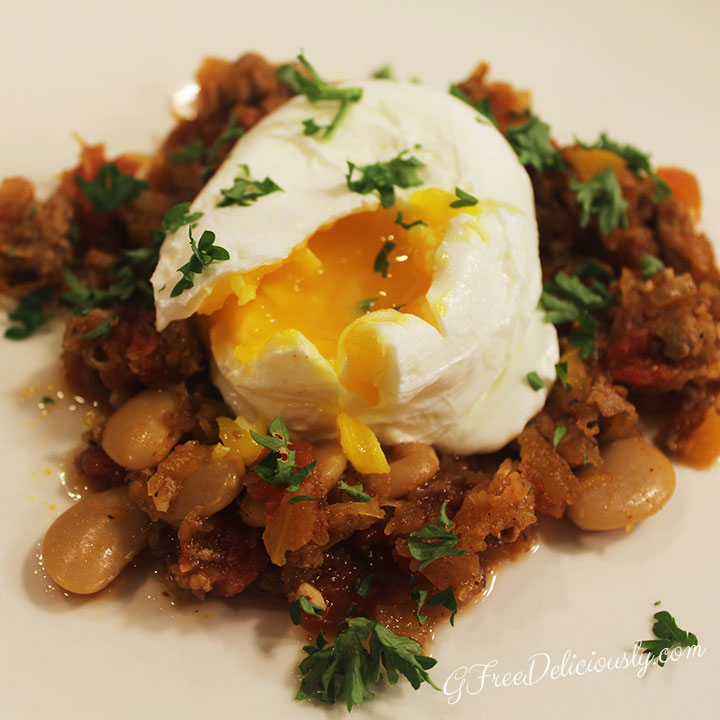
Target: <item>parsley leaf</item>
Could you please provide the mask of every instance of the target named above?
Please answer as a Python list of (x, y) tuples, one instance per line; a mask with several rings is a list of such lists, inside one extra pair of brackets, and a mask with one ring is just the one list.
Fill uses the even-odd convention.
[(324, 611), (324, 609), (310, 601), (306, 596), (300, 596), (289, 604), (289, 614), (294, 625), (300, 625), (302, 618), (302, 613), (304, 612), (308, 615), (319, 617), (319, 614)]
[[(352, 104), (359, 101), (362, 97), (363, 91), (358, 87), (339, 88), (329, 84), (320, 77), (315, 69), (301, 52), (297, 58), (308, 74), (307, 75), (291, 65), (282, 65), (277, 71), (278, 78), (289, 85), (296, 94), (304, 94), (311, 103), (322, 101), (337, 101), (341, 104), (329, 125), (321, 127), (323, 139), (330, 139)], [(316, 134), (307, 132), (308, 126), (305, 120), (306, 134)]]
[(464, 191), (460, 188), (456, 186), (455, 194), (459, 199), (451, 203), (449, 207), (458, 208), (477, 205), (478, 201), (478, 198)]
[(189, 165), (200, 161), (207, 157), (211, 149), (200, 139), (193, 140), (187, 147), (168, 153), (169, 158), (174, 164), (181, 165)]
[(629, 144), (623, 145), (609, 138), (606, 133), (601, 133), (599, 138), (594, 144), (590, 145), (578, 142), (581, 147), (602, 149), (613, 153), (621, 157), (625, 162), (629, 170), (639, 176), (646, 175), (653, 179), (654, 186), (654, 200), (657, 201), (669, 196), (672, 191), (668, 184), (653, 171), (650, 162), (650, 155)]
[(289, 499), (286, 504), (290, 506), (302, 501), (312, 501), (316, 502), (320, 499), (313, 496), (307, 495), (296, 495)]
[(194, 287), (194, 280), (193, 275), (200, 275), (206, 267), (214, 261), (224, 261), (230, 259), (227, 249), (214, 245), (216, 237), (214, 232), (205, 229), (196, 245), (192, 232), (192, 224), (188, 229), (192, 254), (191, 259), (177, 270), (183, 275), (171, 291), (171, 297), (175, 297), (181, 294), (186, 290)]
[(374, 271), (381, 273), (382, 277), (386, 279), (389, 269), (389, 262), (388, 257), (390, 252), (396, 247), (396, 243), (390, 241), (386, 241), (376, 256), (373, 267)]
[(367, 598), (375, 581), (376, 575), (373, 573), (366, 576), (358, 577), (355, 581), (352, 587), (352, 590), (363, 598)]
[[(405, 150), (388, 162), (381, 162), (359, 167), (348, 160), (347, 186), (351, 191), (361, 194), (368, 194), (374, 190), (378, 191), (382, 207), (387, 208), (393, 205), (395, 201), (395, 186), (402, 188), (421, 186), (423, 182), (417, 172), (417, 168), (424, 167), (423, 163), (414, 156), (402, 157), (409, 151)], [(351, 179), (356, 168), (363, 176), (355, 181)]]
[(174, 232), (184, 225), (193, 224), (202, 217), (204, 213), (199, 211), (194, 213), (189, 212), (190, 204), (186, 202), (175, 205), (168, 210), (165, 214), (162, 222), (161, 229), (162, 233), (165, 234)]
[(416, 690), (425, 681), (434, 688), (438, 689), (431, 680), (427, 671), (436, 664), (436, 660), (422, 655), (422, 647), (416, 640), (396, 635), (393, 631), (376, 622), (363, 617), (353, 617), (341, 622), (333, 644), (327, 645), (323, 637), (318, 639), (317, 646), (306, 646), (304, 650), (307, 656), (299, 666), (303, 677), (296, 699), (315, 697), (326, 703), (344, 702), (348, 711), (374, 696), (369, 685), (379, 683), (382, 679), (384, 670), (388, 681), (391, 685), (396, 683), (402, 674)]
[(592, 356), (595, 349), (595, 340), (597, 324), (594, 318), (589, 313), (583, 313), (577, 320), (579, 327), (571, 331), (567, 338), (570, 345), (580, 348), (581, 352), (581, 359), (585, 360)]
[(63, 278), (68, 290), (62, 295), (62, 299), (75, 307), (74, 315), (86, 315), (94, 308), (109, 309), (121, 302), (128, 300), (138, 289), (138, 283), (130, 267), (125, 266), (115, 273), (115, 281), (106, 289), (90, 289), (83, 285), (74, 273), (70, 270), (65, 271)]
[(119, 208), (139, 196), (148, 186), (147, 181), (138, 179), (131, 175), (122, 173), (114, 163), (106, 163), (101, 165), (94, 179), (89, 181), (76, 174), (74, 178), (82, 193), (91, 203), (96, 212), (107, 212)]
[(466, 554), (464, 550), (457, 547), (459, 537), (450, 529), (451, 523), (446, 513), (446, 507), (449, 501), (445, 500), (442, 505), (437, 525), (428, 523), (422, 530), (411, 533), (407, 542), (411, 557), (421, 562), (417, 570), (422, 571), (425, 567), (437, 559), (444, 557), (460, 556)]
[(260, 435), (251, 429), (250, 433), (255, 442), (272, 451), (252, 468), (261, 478), (270, 484), (278, 486), (287, 485), (287, 492), (294, 492), (298, 490), (301, 483), (309, 476), (317, 462), (313, 461), (303, 468), (296, 468), (296, 452), (290, 449), (289, 431), (282, 420), (278, 415), (270, 424), (268, 429), (269, 435)]
[(566, 391), (572, 391), (572, 385), (568, 382), (567, 378), (568, 368), (568, 363), (564, 361), (555, 364), (556, 375), (557, 379), (561, 384)]
[(559, 443), (565, 435), (567, 431), (566, 426), (562, 425), (558, 425), (555, 429), (553, 436), (552, 444), (554, 449), (556, 449)]
[(395, 219), (394, 223), (400, 226), (406, 230), (416, 226), (425, 226), (428, 224), (420, 219), (410, 223), (405, 223), (403, 220), (403, 212), (399, 210)]
[(260, 198), (275, 192), (283, 190), (278, 184), (268, 177), (261, 181), (254, 180), (250, 179), (249, 169), (246, 165), (241, 168), (245, 171), (246, 177), (235, 177), (233, 185), (229, 188), (220, 189), (220, 193), (224, 197), (217, 203), (217, 207), (224, 207), (232, 205), (247, 206), (256, 201)]
[(362, 484), (350, 485), (341, 480), (338, 482), (338, 487), (346, 492), (354, 501), (361, 502), (368, 502), (371, 500), (371, 496), (364, 491)]
[(452, 84), (449, 89), (449, 93), (472, 107), (483, 116), (483, 120), (488, 120), (496, 127), (498, 127), (498, 122), (493, 110), (491, 102), (489, 97), (482, 98), (477, 103), (473, 103), (464, 91), (457, 84)]
[(571, 177), (569, 184), (574, 193), (582, 212), (580, 222), (581, 227), (587, 227), (592, 218), (597, 218), (599, 228), (603, 234), (607, 234), (618, 228), (627, 228), (627, 218), (626, 211), (628, 207), (628, 203), (623, 196), (618, 179), (612, 168), (607, 167), (586, 182), (580, 182)]
[(642, 273), (643, 279), (647, 280), (665, 268), (664, 262), (653, 256), (648, 254), (643, 257), (640, 261), (640, 265)]
[(365, 298), (359, 302), (355, 305), (360, 313), (365, 314), (371, 311), (372, 306), (379, 298), (379, 296)]
[(529, 385), (534, 391), (538, 391), (542, 389), (544, 385), (543, 381), (539, 375), (536, 371), (532, 371), (526, 375), (526, 379)]
[(304, 130), (303, 135), (310, 136), (315, 134), (321, 130), (321, 126), (317, 124), (313, 118), (309, 118), (303, 121)]
[(523, 165), (531, 165), (540, 173), (550, 170), (564, 169), (564, 162), (560, 153), (553, 145), (550, 139), (550, 127), (539, 119), (538, 115), (530, 114), (527, 121), (523, 124), (508, 127), (506, 131), (506, 138), (518, 156), (519, 162)]
[(102, 323), (98, 327), (93, 330), (83, 334), (81, 338), (86, 340), (99, 339), (103, 342), (108, 338), (111, 326), (118, 317), (117, 313), (115, 313), (110, 316)]
[(392, 66), (389, 64), (385, 64), (376, 70), (372, 72), (371, 77), (375, 79), (382, 79), (395, 80), (395, 78)]
[(458, 610), (457, 601), (454, 595), (453, 587), (449, 586), (444, 590), (439, 592), (427, 599), (426, 604), (431, 607), (435, 607), (442, 605), (447, 609), (451, 611), (450, 624), (454, 627), (455, 618)]
[(698, 645), (698, 640), (695, 635), (679, 628), (673, 616), (668, 611), (660, 611), (653, 616), (655, 620), (652, 630), (657, 640), (646, 640), (639, 643), (644, 652), (650, 654), (650, 660), (658, 658), (658, 666), (663, 667), (666, 663), (669, 652), (676, 647), (686, 648)]
[(45, 305), (49, 303), (54, 295), (50, 286), (33, 291), (21, 298), (15, 308), (8, 312), (8, 319), (16, 324), (5, 329), (4, 337), (13, 340), (19, 340), (27, 338), (41, 328), (46, 323), (45, 312)]
[(427, 599), (428, 591), (419, 589), (416, 586), (415, 577), (411, 574), (410, 581), (410, 598), (417, 602), (417, 607), (413, 612), (413, 614), (416, 618), (420, 626), (424, 626), (427, 620), (427, 616), (419, 614)]

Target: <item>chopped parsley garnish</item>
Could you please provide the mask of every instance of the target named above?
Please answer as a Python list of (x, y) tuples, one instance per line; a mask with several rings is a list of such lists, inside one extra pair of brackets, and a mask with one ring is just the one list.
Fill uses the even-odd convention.
[(52, 288), (46, 287), (34, 291), (21, 298), (15, 308), (7, 313), (9, 320), (16, 323), (5, 329), (4, 337), (13, 340), (21, 340), (30, 336), (42, 327), (46, 323), (45, 312), (45, 305), (49, 303), (53, 296)]
[(553, 436), (552, 444), (554, 449), (556, 449), (558, 445), (567, 432), (566, 426), (562, 425), (558, 425), (555, 429)]
[(86, 315), (94, 308), (109, 309), (121, 302), (128, 300), (138, 289), (138, 283), (130, 267), (124, 266), (115, 275), (115, 281), (106, 289), (90, 289), (83, 285), (74, 273), (70, 270), (65, 271), (63, 278), (68, 290), (62, 295), (62, 299), (75, 306), (74, 315)]
[(668, 611), (660, 611), (653, 616), (655, 621), (652, 630), (657, 639), (641, 641), (638, 645), (649, 655), (651, 660), (658, 658), (658, 666), (663, 667), (666, 662), (670, 651), (676, 647), (686, 648), (698, 645), (698, 639), (694, 634), (679, 628), (674, 617)]
[(375, 79), (383, 79), (394, 80), (395, 78), (392, 66), (389, 64), (385, 64), (376, 70), (372, 72), (371, 77)]
[(640, 261), (640, 266), (642, 273), (643, 279), (647, 280), (665, 268), (664, 262), (653, 256), (648, 254), (643, 257)]
[(452, 524), (446, 514), (446, 507), (449, 501), (445, 500), (442, 505), (437, 524), (427, 524), (422, 530), (411, 533), (407, 542), (409, 551), (412, 558), (421, 561), (418, 570), (422, 571), (425, 567), (437, 559), (444, 557), (449, 557), (465, 555), (465, 550), (457, 547), (459, 538), (450, 528)]
[(454, 84), (450, 86), (449, 93), (472, 107), (483, 116), (483, 120), (488, 120), (496, 127), (498, 127), (498, 122), (493, 110), (491, 102), (489, 97), (484, 97), (476, 103), (473, 103), (464, 91), (457, 85)]
[(403, 220), (403, 212), (399, 210), (395, 219), (394, 224), (398, 225), (407, 230), (413, 227), (418, 226), (424, 226), (428, 224), (420, 219), (417, 220), (411, 223), (405, 223)]
[(534, 114), (529, 114), (528, 119), (524, 124), (507, 127), (506, 138), (515, 151), (521, 164), (526, 166), (531, 165), (540, 173), (550, 170), (558, 170), (564, 168), (564, 162), (560, 153), (553, 145), (550, 139), (550, 127)]
[(204, 213), (199, 211), (194, 213), (189, 212), (190, 203), (181, 203), (172, 207), (165, 213), (160, 230), (164, 234), (174, 232), (185, 225), (191, 225), (201, 218)]
[(410, 598), (417, 602), (417, 608), (413, 610), (413, 614), (416, 618), (420, 626), (424, 626), (427, 620), (427, 616), (420, 614), (420, 611), (425, 603), (428, 595), (428, 591), (417, 588), (414, 575), (411, 575), (410, 580)]
[(454, 621), (458, 610), (457, 601), (455, 597), (453, 587), (450, 586), (445, 589), (433, 595), (427, 599), (426, 604), (431, 607), (443, 606), (451, 612), (450, 623), (454, 628)]
[(569, 344), (580, 349), (581, 359), (586, 360), (594, 354), (597, 324), (594, 318), (588, 313), (583, 313), (577, 320), (578, 327), (572, 330), (567, 337)]
[(290, 506), (302, 501), (312, 501), (317, 502), (319, 499), (313, 496), (307, 495), (296, 495), (289, 499), (286, 504)]
[(379, 296), (365, 298), (357, 303), (356, 307), (361, 314), (365, 314), (371, 311), (372, 306), (379, 298)]
[(426, 672), (436, 664), (436, 660), (423, 655), (420, 643), (411, 638), (400, 636), (378, 622), (362, 617), (354, 617), (341, 621), (333, 644), (329, 645), (322, 634), (318, 639), (315, 646), (307, 646), (303, 648), (307, 656), (299, 666), (303, 677), (296, 699), (316, 697), (327, 703), (343, 702), (349, 711), (375, 696), (369, 686), (379, 683), (383, 677), (383, 667), (389, 684), (394, 685), (402, 674), (415, 690), (425, 682), (438, 689)]
[(396, 247), (396, 243), (390, 241), (386, 241), (376, 256), (373, 267), (374, 271), (381, 273), (382, 277), (386, 279), (389, 269), (389, 262), (388, 257), (390, 252)]
[(98, 327), (93, 330), (83, 334), (81, 338), (86, 340), (97, 339), (104, 341), (108, 338), (111, 326), (118, 317), (116, 313), (115, 313), (110, 316), (102, 323)]
[[(405, 150), (389, 161), (358, 167), (348, 160), (347, 186), (351, 191), (361, 194), (368, 194), (376, 190), (379, 194), (382, 207), (387, 208), (393, 205), (395, 201), (395, 186), (402, 188), (421, 186), (423, 182), (416, 170), (425, 164), (413, 156), (403, 157), (409, 151)], [(351, 180), (356, 168), (362, 175), (358, 180)]]
[(455, 208), (467, 207), (476, 205), (479, 201), (476, 197), (464, 191), (460, 188), (456, 186), (455, 194), (459, 199), (451, 203), (450, 202), (450, 207)]
[(187, 165), (195, 163), (205, 159), (210, 151), (210, 148), (200, 139), (196, 139), (187, 146), (178, 150), (169, 153), (169, 158), (174, 164), (181, 165)]
[(196, 244), (192, 232), (192, 224), (188, 229), (192, 254), (191, 259), (177, 270), (183, 275), (171, 291), (171, 297), (178, 296), (188, 289), (194, 287), (194, 280), (193, 276), (201, 274), (208, 265), (215, 261), (224, 261), (229, 259), (229, 252), (224, 248), (214, 245), (216, 237), (214, 232), (205, 230)]
[(574, 193), (582, 212), (580, 222), (581, 227), (587, 227), (592, 219), (596, 218), (601, 232), (606, 235), (616, 229), (627, 227), (627, 213), (628, 203), (623, 196), (619, 182), (613, 168), (607, 167), (586, 182), (580, 182), (571, 177), (569, 184)]
[(303, 121), (304, 128), (303, 135), (310, 136), (315, 134), (321, 130), (321, 126), (317, 124), (313, 118), (309, 118)]
[(572, 386), (567, 379), (568, 367), (568, 363), (564, 361), (555, 364), (556, 377), (566, 391), (572, 391)]
[(648, 175), (654, 183), (654, 200), (657, 201), (669, 196), (672, 192), (670, 186), (652, 170), (649, 154), (643, 152), (629, 144), (623, 145), (609, 138), (606, 133), (601, 133), (599, 139), (593, 144), (578, 143), (581, 147), (589, 149), (602, 149), (613, 153), (621, 157), (625, 162), (629, 170), (639, 176)]
[(106, 163), (101, 165), (94, 179), (89, 181), (76, 174), (74, 178), (82, 193), (91, 203), (96, 212), (108, 212), (124, 205), (136, 198), (148, 187), (147, 181), (138, 179), (131, 175), (121, 172), (114, 163)]
[(308, 615), (319, 617), (319, 614), (324, 611), (324, 609), (310, 601), (306, 596), (300, 596), (289, 604), (289, 612), (291, 620), (294, 625), (300, 625), (302, 618), (302, 613), (304, 612)]
[(340, 479), (338, 486), (341, 490), (344, 490), (355, 502), (368, 502), (371, 500), (371, 496), (364, 491), (363, 484), (349, 485)]
[(366, 576), (362, 576), (357, 578), (352, 586), (352, 590), (363, 598), (367, 598), (374, 584), (376, 576), (373, 573)]
[(534, 391), (538, 391), (542, 389), (544, 385), (543, 381), (539, 375), (536, 371), (532, 371), (526, 375), (526, 379), (529, 385)]
[(339, 108), (328, 126), (317, 126), (318, 130), (308, 131), (309, 126), (307, 120), (303, 122), (306, 129), (304, 134), (315, 134), (322, 129), (322, 139), (330, 139), (352, 104), (361, 100), (363, 92), (361, 88), (357, 87), (340, 88), (329, 84), (320, 77), (315, 69), (301, 52), (297, 58), (308, 74), (308, 76), (292, 65), (284, 65), (277, 69), (277, 75), (280, 80), (287, 83), (296, 94), (304, 94), (311, 103), (322, 101), (339, 101)]
[(261, 181), (251, 179), (249, 168), (245, 165), (240, 166), (245, 173), (245, 177), (237, 176), (234, 180), (233, 185), (229, 188), (220, 189), (220, 193), (224, 197), (217, 203), (217, 207), (224, 207), (233, 205), (248, 206), (262, 197), (278, 191), (283, 191), (281, 187), (270, 178), (268, 177)]
[(286, 485), (288, 493), (298, 491), (301, 483), (309, 476), (317, 462), (313, 461), (303, 468), (296, 468), (296, 452), (290, 449), (289, 431), (282, 420), (278, 415), (270, 424), (268, 430), (269, 435), (260, 435), (251, 429), (250, 433), (255, 442), (269, 449), (270, 453), (252, 468), (263, 480), (272, 485), (279, 486)]

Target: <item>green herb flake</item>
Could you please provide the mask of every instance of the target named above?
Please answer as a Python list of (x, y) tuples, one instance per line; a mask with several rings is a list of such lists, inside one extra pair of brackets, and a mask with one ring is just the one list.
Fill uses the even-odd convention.
[[(387, 162), (380, 162), (369, 165), (358, 167), (348, 160), (348, 172), (346, 176), (347, 186), (351, 191), (361, 194), (368, 194), (376, 190), (379, 194), (382, 207), (387, 208), (393, 205), (395, 201), (395, 194), (394, 187), (407, 188), (422, 185), (423, 181), (418, 174), (418, 168), (425, 167), (423, 163), (414, 156), (404, 157), (410, 151), (406, 150)], [(361, 177), (355, 180), (351, 179), (356, 169), (361, 173)]]
[(418, 570), (422, 571), (425, 567), (437, 559), (444, 557), (449, 557), (465, 555), (465, 550), (457, 547), (459, 537), (450, 529), (451, 523), (446, 513), (446, 508), (449, 501), (447, 499), (442, 505), (437, 524), (427, 524), (422, 530), (411, 533), (407, 542), (410, 554), (413, 559), (420, 561)]
[(45, 405), (52, 404), (56, 401), (52, 397), (48, 396), (45, 396), (41, 398), (41, 403)]
[(250, 433), (255, 442), (272, 451), (251, 469), (270, 485), (281, 486), (285, 485), (288, 492), (294, 492), (298, 490), (301, 484), (309, 475), (317, 464), (313, 461), (303, 468), (296, 468), (296, 452), (290, 449), (289, 431), (282, 420), (278, 415), (270, 424), (268, 430), (269, 435), (260, 435), (251, 429)]
[(640, 266), (643, 279), (649, 279), (665, 268), (664, 262), (653, 256), (648, 254), (643, 257), (640, 261)]
[(290, 506), (302, 501), (311, 501), (318, 502), (319, 499), (313, 496), (307, 495), (297, 495), (287, 500), (286, 505)]
[(676, 647), (686, 648), (698, 645), (698, 639), (694, 634), (679, 628), (674, 617), (668, 611), (660, 611), (653, 616), (655, 621), (652, 630), (656, 639), (640, 641), (639, 646), (650, 655), (651, 660), (657, 658), (659, 667), (664, 667), (671, 650)]
[(376, 577), (375, 573), (372, 573), (366, 576), (359, 576), (355, 581), (352, 587), (353, 592), (364, 598), (367, 598), (374, 584)]
[[(322, 132), (306, 133), (304, 134), (319, 134), (322, 139), (329, 140), (333, 135), (352, 104), (360, 101), (363, 93), (362, 89), (358, 87), (339, 88), (329, 84), (321, 78), (302, 53), (296, 58), (308, 74), (303, 73), (296, 67), (287, 64), (279, 67), (276, 72), (279, 79), (289, 85), (295, 94), (304, 94), (312, 104), (321, 101), (335, 101), (339, 102), (338, 110), (328, 126), (318, 126)], [(303, 123), (307, 131), (307, 120)]]
[(450, 86), (449, 93), (463, 102), (471, 106), (484, 117), (477, 119), (481, 122), (489, 122), (498, 128), (498, 122), (493, 110), (491, 102), (489, 97), (484, 97), (474, 104), (464, 91), (458, 85), (454, 84)]
[(544, 388), (544, 382), (536, 371), (532, 371), (525, 376), (529, 386), (536, 392)]
[(300, 700), (315, 697), (326, 703), (343, 702), (349, 711), (375, 696), (369, 686), (379, 683), (383, 677), (383, 670), (389, 684), (394, 685), (402, 674), (416, 691), (425, 682), (438, 689), (428, 676), (428, 670), (436, 664), (436, 660), (422, 655), (422, 646), (414, 639), (397, 635), (385, 626), (363, 617), (345, 619), (338, 627), (338, 632), (332, 644), (318, 642), (316, 646), (306, 646), (304, 650), (307, 656), (299, 666), (303, 677), (296, 699)]
[(567, 379), (568, 367), (568, 363), (564, 361), (555, 364), (556, 377), (566, 391), (572, 391), (572, 386)]
[(356, 502), (368, 502), (371, 500), (371, 496), (365, 492), (361, 483), (356, 485), (350, 485), (341, 480), (337, 483), (339, 488), (344, 491)]
[(654, 604), (654, 606), (659, 606), (661, 603), (661, 601), (656, 601)]
[(451, 208), (456, 208), (466, 207), (475, 205), (479, 202), (477, 198), (457, 187), (455, 189), (455, 195), (459, 199), (449, 204)]
[(582, 313), (577, 320), (578, 327), (574, 328), (569, 334), (567, 339), (569, 344), (580, 349), (581, 353), (581, 359), (586, 360), (592, 356), (595, 351), (596, 334), (597, 324), (594, 318), (589, 313)]
[(395, 78), (392, 66), (389, 64), (385, 64), (372, 72), (371, 77), (375, 79), (395, 80)]
[(419, 614), (428, 597), (428, 591), (416, 588), (415, 577), (411, 575), (410, 580), (410, 598), (417, 603), (417, 607), (413, 612), (413, 614), (416, 618), (420, 627), (424, 626), (427, 620), (427, 616)]
[(231, 187), (219, 190), (223, 198), (217, 203), (217, 207), (224, 207), (235, 205), (246, 207), (255, 202), (260, 198), (279, 191), (284, 191), (281, 187), (270, 178), (268, 177), (261, 181), (254, 180), (250, 178), (249, 168), (246, 166), (240, 166), (245, 172), (245, 177), (239, 176), (235, 178)]
[(571, 177), (569, 183), (582, 212), (580, 222), (581, 227), (587, 227), (593, 218), (597, 219), (599, 229), (605, 235), (619, 228), (626, 228), (628, 223), (626, 211), (629, 205), (622, 194), (622, 190), (616, 175), (612, 168), (607, 167), (586, 182), (580, 182)]
[(560, 170), (564, 168), (564, 162), (560, 153), (553, 145), (550, 138), (550, 127), (534, 114), (530, 114), (527, 121), (523, 124), (508, 127), (506, 131), (506, 138), (516, 153), (521, 164), (526, 166), (531, 165), (540, 173), (551, 170)]
[(306, 596), (300, 596), (289, 604), (289, 614), (294, 625), (300, 625), (302, 618), (302, 613), (316, 617), (319, 617), (319, 614), (325, 610), (323, 608), (313, 603)]
[(454, 622), (458, 611), (458, 607), (456, 597), (455, 598), (453, 587), (449, 585), (449, 587), (428, 598), (426, 604), (431, 607), (443, 606), (451, 612), (450, 623), (454, 628)]
[(387, 277), (389, 269), (389, 261), (388, 256), (396, 246), (395, 242), (386, 241), (375, 258), (373, 267), (374, 271), (380, 273), (384, 279)]
[(313, 118), (309, 118), (303, 121), (304, 130), (303, 134), (307, 136), (311, 136), (317, 133), (321, 130), (321, 126), (317, 124)]
[(171, 297), (178, 296), (188, 289), (194, 287), (194, 275), (200, 275), (208, 265), (215, 261), (224, 261), (229, 259), (229, 252), (224, 248), (214, 245), (216, 237), (214, 232), (205, 229), (196, 245), (192, 232), (192, 225), (188, 229), (192, 254), (189, 261), (178, 269), (182, 277), (171, 290)]
[(567, 432), (567, 428), (563, 425), (558, 425), (555, 429), (553, 436), (553, 442), (552, 440), (553, 449), (557, 449), (558, 445)]
[(148, 186), (147, 181), (138, 179), (131, 175), (121, 172), (114, 163), (106, 163), (101, 165), (94, 179), (89, 181), (76, 174), (74, 178), (82, 193), (91, 204), (96, 212), (108, 212), (125, 205), (140, 195)]
[(93, 330), (83, 334), (81, 338), (85, 340), (92, 340), (97, 339), (103, 342), (108, 338), (111, 327), (114, 322), (118, 317), (116, 313), (114, 313), (106, 319), (106, 320)]
[(168, 156), (171, 162), (177, 165), (190, 165), (204, 160), (208, 155), (211, 149), (200, 139), (195, 139), (187, 146), (178, 150), (170, 152)]
[(43, 327), (46, 321), (45, 312), (45, 306), (52, 300), (53, 292), (51, 288), (47, 287), (33, 291), (21, 298), (15, 308), (8, 312), (8, 319), (15, 324), (5, 329), (4, 337), (11, 340), (19, 340), (27, 338)]
[(362, 300), (356, 304), (357, 310), (362, 314), (366, 314), (371, 311), (372, 305), (379, 299), (379, 295), (374, 297), (369, 297)]
[(405, 223), (403, 220), (403, 212), (399, 210), (393, 223), (400, 226), (406, 230), (416, 226), (425, 226), (428, 224), (426, 222), (420, 219), (410, 223)]

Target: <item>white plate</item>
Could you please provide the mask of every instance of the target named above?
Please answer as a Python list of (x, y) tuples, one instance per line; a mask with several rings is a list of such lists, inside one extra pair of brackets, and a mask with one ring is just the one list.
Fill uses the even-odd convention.
[[(390, 60), (402, 78), (416, 75), (438, 87), (463, 77), (480, 58), (493, 62), (494, 76), (533, 90), (536, 111), (552, 125), (559, 140), (593, 139), (601, 129), (652, 152), (659, 163), (685, 165), (699, 176), (705, 197), (704, 228), (720, 239), (720, 165), (717, 161), (717, 132), (720, 11), (716, 2), (521, 2), (493, 3), (366, 0), (362, 3), (277, 2), (273, 3), (203, 2), (97, 4), (70, 0), (53, 4), (9, 3), (3, 10), (3, 41), (0, 51), (3, 90), (1, 176), (20, 173), (42, 182), (73, 163), (77, 150), (69, 132), (78, 131), (88, 142), (106, 141), (111, 153), (150, 149), (169, 126), (168, 98), (188, 80), (203, 54), (232, 57), (252, 47), (279, 61), (303, 48), (322, 73), (332, 77), (356, 77)], [(38, 569), (36, 551), (46, 527), (70, 502), (58, 482), (58, 463), (79, 439), (79, 413), (58, 406), (42, 418), (36, 403), (54, 383), (57, 331), (20, 343), (0, 342), (3, 387), (0, 393), (0, 421), (4, 436), (2, 503), (0, 507), (1, 630), (0, 701), (5, 718), (246, 718), (260, 714), (290, 718), (318, 716), (319, 706), (293, 702), (302, 637), (287, 621), (287, 611), (251, 597), (184, 608), (172, 607), (156, 579), (135, 571), (110, 592), (88, 600), (69, 599), (49, 589)], [(432, 652), (440, 660), (432, 675), (440, 685), (459, 667), (497, 662), (496, 673), (529, 671), (528, 658), (537, 652), (536, 677), (546, 658), (560, 665), (565, 650), (581, 659), (616, 658), (650, 633), (654, 601), (675, 614), (681, 626), (696, 633), (707, 654), (649, 669), (641, 679), (634, 668), (541, 680), (530, 686), (497, 688), (473, 682), (457, 703), (430, 689), (395, 688), (363, 707), (361, 716), (379, 718), (574, 717), (711, 717), (720, 705), (717, 677), (720, 622), (717, 611), (718, 565), (715, 556), (720, 471), (699, 473), (679, 468), (677, 492), (667, 509), (629, 534), (580, 535), (561, 522), (543, 523), (540, 550), (503, 569), (490, 596), (460, 615), (455, 629), (442, 628)], [(344, 708), (334, 708), (329, 716), (345, 716)]]

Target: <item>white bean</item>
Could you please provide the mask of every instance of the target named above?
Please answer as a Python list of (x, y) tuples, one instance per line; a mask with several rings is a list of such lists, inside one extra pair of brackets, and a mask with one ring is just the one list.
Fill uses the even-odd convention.
[(326, 492), (333, 488), (337, 483), (345, 470), (348, 462), (347, 457), (340, 444), (337, 440), (327, 440), (314, 443), (314, 456), (317, 462), (316, 472)]
[(145, 546), (151, 520), (131, 501), (127, 487), (123, 486), (92, 495), (79, 502), (57, 518), (47, 531), (43, 544), (42, 552), (44, 565), (51, 578), (64, 589), (79, 594), (90, 594), (105, 588)]
[(431, 446), (419, 443), (406, 443), (393, 447), (390, 464), (390, 472), (386, 474), (374, 474), (363, 476), (363, 483), (366, 489), (375, 494), (390, 498), (402, 497), (431, 479), (439, 469), (439, 460), (435, 451)]
[(671, 497), (675, 488), (675, 470), (663, 453), (640, 437), (615, 440), (602, 451), (603, 465), (599, 468), (589, 467), (579, 474), (581, 481), (578, 499), (567, 510), (568, 517), (579, 527), (586, 530), (611, 530), (629, 527), (659, 511)]
[(187, 426), (187, 396), (180, 388), (148, 389), (130, 399), (111, 415), (105, 426), (101, 444), (108, 456), (118, 464), (132, 470), (139, 470), (155, 466), (166, 457), (176, 443)]

